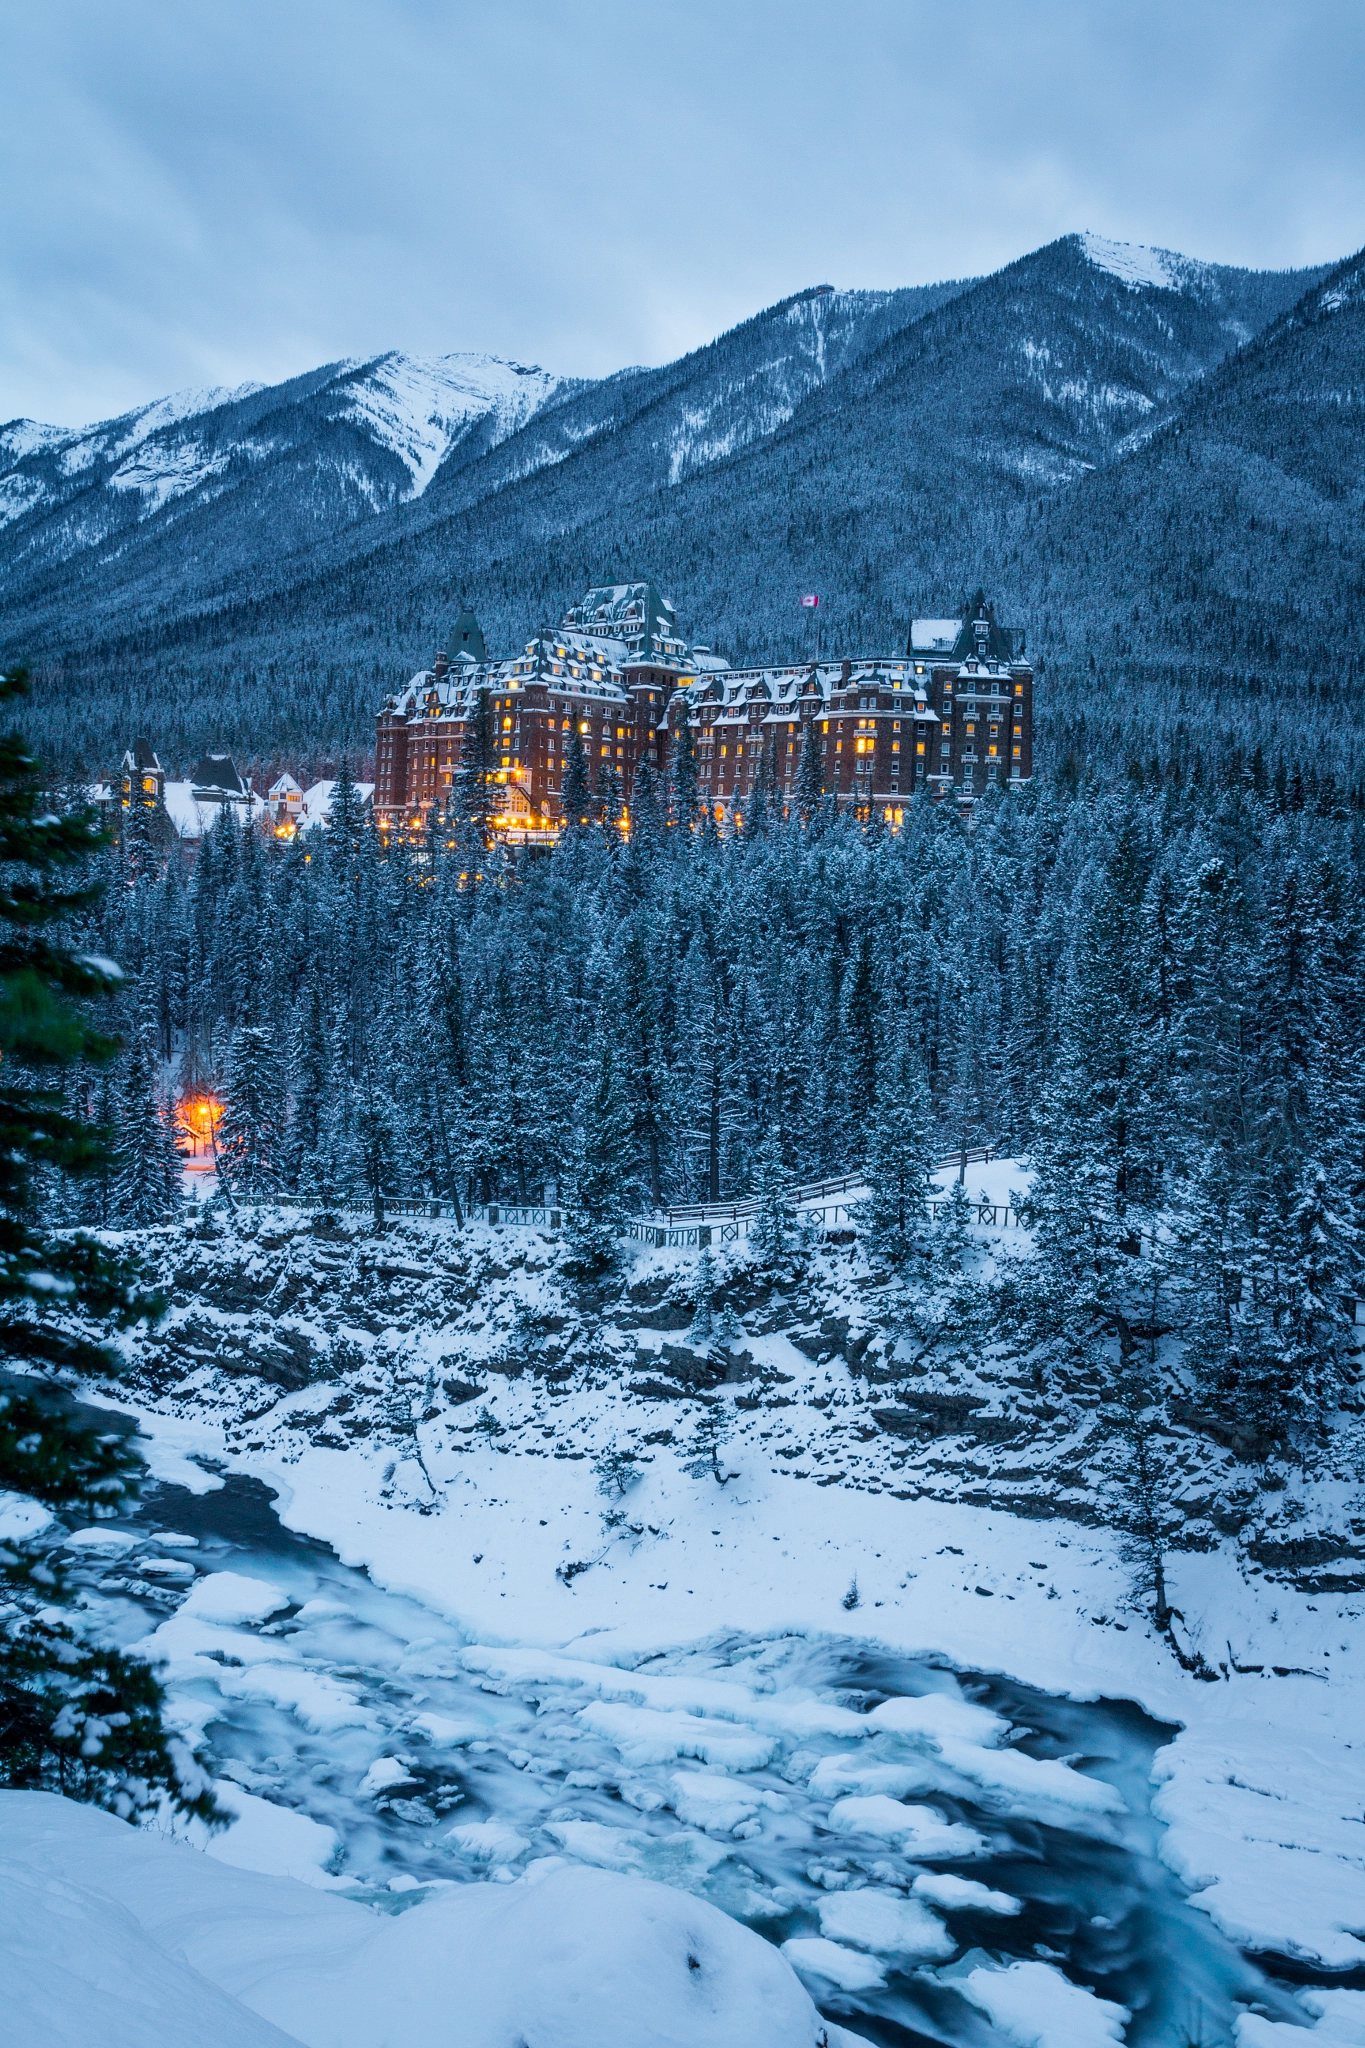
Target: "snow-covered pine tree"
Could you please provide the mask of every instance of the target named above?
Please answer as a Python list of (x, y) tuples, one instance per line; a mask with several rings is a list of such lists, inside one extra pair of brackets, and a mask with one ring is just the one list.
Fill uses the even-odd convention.
[(385, 1195), (396, 1192), (402, 1165), (402, 1127), (397, 1108), (387, 1088), (382, 1084), (372, 1066), (367, 1066), (355, 1088), (354, 1131), (366, 1195), (371, 1205), (376, 1230), (385, 1228)]
[(613, 1269), (619, 1260), (620, 1233), (635, 1186), (630, 1109), (625, 1102), (611, 1041), (604, 1031), (599, 1033), (594, 1055), (591, 1087), (583, 1103), (571, 1175), (571, 1196), (566, 1234), (570, 1255), (564, 1269), (579, 1278), (594, 1279)]
[(902, 1267), (913, 1253), (928, 1223), (927, 1199), (931, 1187), (935, 1153), (931, 1099), (918, 1048), (912, 1043), (908, 1019), (899, 1019), (879, 1064), (875, 1110), (865, 1156), (865, 1170), (869, 1193), (867, 1215), (872, 1245), (895, 1267)]
[(114, 1169), (111, 1192), (111, 1220), (120, 1228), (135, 1228), (172, 1220), (180, 1211), (182, 1200), (182, 1169), (167, 1107), (158, 1087), (157, 1029), (149, 1002), (142, 1003), (120, 1062), (115, 1086)]
[(486, 850), (489, 842), (492, 816), (495, 763), (494, 736), (488, 689), (481, 688), (476, 692), (472, 715), (466, 721), (462, 760), (455, 776), (453, 809), (456, 825), (456, 836), (466, 857), (478, 861)]
[(801, 746), (794, 796), (796, 814), (803, 826), (810, 827), (820, 812), (824, 783), (819, 724), (813, 716), (803, 719)]
[(284, 1181), (290, 1189), (298, 1191), (306, 1164), (319, 1150), (327, 1096), (328, 1070), (328, 1043), (321, 976), (312, 974), (295, 1020), (290, 1049), (288, 1122), (282, 1151)]
[(678, 721), (674, 731), (667, 776), (665, 808), (671, 824), (681, 832), (691, 835), (695, 828), (700, 807), (699, 790), (693, 737), (689, 716), (683, 715)]
[[(78, 1333), (84, 1320), (117, 1331), (155, 1313), (161, 1304), (139, 1292), (135, 1272), (90, 1237), (48, 1235), (38, 1203), (42, 1180), (53, 1170), (78, 1177), (101, 1163), (107, 1138), (68, 1114), (55, 1081), (78, 1062), (105, 1063), (117, 1045), (94, 1029), (82, 1007), (115, 991), (123, 977), (111, 960), (75, 950), (69, 927), (92, 909), (91, 871), (102, 836), (93, 811), (54, 813), (21, 737), (0, 736), (0, 852), (6, 873), (0, 908), (0, 1353), (24, 1371), (0, 1378), (0, 1487), (81, 1522), (132, 1506), (143, 1473), (133, 1435), (91, 1422), (50, 1375), (117, 1378), (124, 1368), (116, 1349)], [(55, 1792), (98, 1803), (130, 1819), (165, 1802), (210, 1818), (213, 1797), (192, 1755), (164, 1726), (161, 1684), (147, 1663), (96, 1641), (60, 1618), (71, 1592), (47, 1537), (11, 1538), (0, 1548), (0, 1785)], [(24, 678), (0, 675), (0, 702), (24, 693)]]
[(787, 1190), (789, 1178), (778, 1133), (770, 1129), (759, 1147), (756, 1164), (756, 1185), (759, 1207), (751, 1222), (748, 1242), (762, 1269), (771, 1272), (783, 1271), (789, 1259), (797, 1229), (796, 1213)]
[(218, 1169), (234, 1198), (253, 1204), (277, 1200), (284, 1181), (284, 1101), (279, 1057), (270, 1035), (263, 1027), (244, 1026), (235, 1033), (228, 1054), (222, 1117), (217, 1136)]
[(567, 764), (562, 783), (561, 807), (566, 834), (572, 834), (584, 830), (593, 822), (594, 812), (590, 790), (587, 760), (581, 734), (575, 720), (569, 738)]
[(695, 1311), (688, 1335), (693, 1345), (703, 1349), (709, 1348), (713, 1336), (715, 1323), (713, 1306), (717, 1283), (715, 1265), (709, 1247), (702, 1247), (693, 1277), (690, 1298)]

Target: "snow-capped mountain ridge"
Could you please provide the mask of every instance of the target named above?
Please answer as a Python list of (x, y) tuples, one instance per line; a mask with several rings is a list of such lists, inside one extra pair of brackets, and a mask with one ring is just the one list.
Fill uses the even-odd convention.
[(412, 357), (395, 350), (363, 365), (337, 415), (361, 426), (377, 444), (392, 451), (409, 470), (412, 481), (408, 496), (420, 496), (454, 447), (478, 423), (482, 425), (487, 446), (495, 445), (519, 428), (572, 381), (535, 366), (523, 366), (495, 356), (471, 352), (457, 352), (434, 358)]

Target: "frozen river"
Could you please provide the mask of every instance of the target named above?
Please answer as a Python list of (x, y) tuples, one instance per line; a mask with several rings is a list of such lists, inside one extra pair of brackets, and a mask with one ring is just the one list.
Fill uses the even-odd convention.
[(264, 1829), (258, 1799), (291, 1812), (293, 1855), (385, 1910), (402, 1910), (434, 1883), (506, 1882), (545, 1857), (638, 1873), (697, 1892), (787, 1950), (822, 2010), (874, 2042), (995, 2041), (989, 1972), (1014, 1958), (1039, 1962), (1132, 2016), (1127, 2026), (1092, 1999), (1073, 2038), (1189, 2046), (1228, 2040), (1239, 2008), (1301, 2020), (1291, 2000), (1224, 1941), (1157, 1860), (1147, 1781), (1153, 1753), (1173, 1732), (1124, 1702), (1077, 1703), (1012, 1683), (805, 1635), (713, 1639), (664, 1652), (631, 1671), (593, 1662), (591, 1639), (559, 1652), (472, 1642), (447, 1620), (341, 1564), (327, 1547), (282, 1529), (260, 1482), (234, 1477), (211, 1493), (158, 1487), (135, 1522), (101, 1528), (79, 1566), (89, 1600), (125, 1644), (155, 1634), (177, 1717), (204, 1736), (217, 1774), (247, 1794), (240, 1841)]

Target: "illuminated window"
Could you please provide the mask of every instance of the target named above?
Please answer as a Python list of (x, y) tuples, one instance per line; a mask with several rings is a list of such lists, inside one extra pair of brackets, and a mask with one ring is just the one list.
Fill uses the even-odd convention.
[(917, 753), (922, 756), (925, 752), (925, 743), (921, 741), (917, 743)]

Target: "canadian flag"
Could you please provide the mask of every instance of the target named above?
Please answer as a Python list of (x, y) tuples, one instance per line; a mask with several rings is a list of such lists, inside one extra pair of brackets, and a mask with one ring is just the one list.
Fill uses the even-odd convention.
[(817, 594), (802, 595), (799, 601), (801, 606), (807, 608), (818, 608), (820, 600)]

